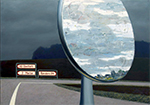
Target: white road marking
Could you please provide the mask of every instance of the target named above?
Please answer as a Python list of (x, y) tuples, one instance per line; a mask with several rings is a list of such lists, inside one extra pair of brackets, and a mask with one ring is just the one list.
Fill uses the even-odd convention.
[(48, 82), (23, 82), (21, 83), (32, 84), (52, 84), (54, 83)]
[(21, 85), (21, 81), (17, 86), (13, 93), (13, 94), (11, 98), (10, 103), (9, 105), (15, 105), (17, 93), (20, 85)]
[(20, 85), (22, 84), (20, 83), (33, 84), (52, 84), (54, 83), (46, 82), (20, 82), (15, 89), (11, 98), (9, 105), (15, 105), (17, 93)]

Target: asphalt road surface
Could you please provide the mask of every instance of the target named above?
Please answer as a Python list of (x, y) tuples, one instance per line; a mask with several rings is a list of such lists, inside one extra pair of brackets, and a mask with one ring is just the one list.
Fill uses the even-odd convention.
[[(1, 105), (79, 105), (80, 99), (80, 92), (78, 92), (62, 88), (55, 85), (52, 83), (80, 83), (80, 81), (78, 80), (59, 80), (61, 79), (56, 80), (52, 80), (36, 79), (1, 79)], [(148, 104), (140, 103), (122, 100), (109, 98), (99, 96), (95, 96), (94, 94), (94, 101), (95, 105), (150, 105)], [(149, 85), (149, 83), (145, 82), (116, 82), (111, 84), (118, 84), (123, 85), (121, 84), (128, 85)], [(93, 82), (93, 84), (101, 84), (103, 83), (99, 83)]]

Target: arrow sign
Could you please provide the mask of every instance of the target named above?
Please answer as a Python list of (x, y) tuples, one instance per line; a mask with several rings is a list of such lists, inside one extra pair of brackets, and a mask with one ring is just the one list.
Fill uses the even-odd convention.
[(36, 65), (34, 64), (18, 64), (17, 67), (19, 69), (35, 69)]
[(17, 75), (29, 75), (34, 76), (35, 75), (35, 71), (19, 71), (18, 70)]
[(39, 71), (39, 76), (56, 76), (57, 75), (56, 71)]

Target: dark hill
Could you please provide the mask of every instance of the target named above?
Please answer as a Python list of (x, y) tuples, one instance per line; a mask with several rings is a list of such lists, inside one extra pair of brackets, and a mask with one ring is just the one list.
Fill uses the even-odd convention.
[(135, 44), (135, 57), (149, 58), (150, 58), (150, 43), (142, 41), (136, 41)]
[(49, 48), (40, 47), (35, 51), (34, 52), (32, 58), (33, 59), (53, 59), (62, 58), (66, 58), (66, 56), (62, 48), (61, 44), (57, 44), (53, 45)]
[[(66, 56), (64, 52), (61, 44), (57, 44), (53, 45), (49, 48), (40, 47), (35, 51), (34, 52), (32, 58), (33, 59), (53, 59), (62, 58), (66, 58)], [(146, 58), (150, 58), (150, 43), (142, 41), (136, 41), (135, 44), (135, 57)]]
[[(70, 63), (67, 59), (65, 55), (61, 45), (59, 44), (55, 44), (57, 45), (54, 45), (49, 48), (39, 47), (34, 53), (32, 58), (34, 59), (32, 60), (15, 60), (5, 61), (1, 61), (1, 76), (4, 77), (15, 77), (15, 66), (17, 62), (34, 62), (38, 64), (37, 69), (54, 69), (58, 70), (59, 74), (59, 78), (80, 78), (81, 75), (80, 75)], [(127, 75), (124, 79), (125, 80), (129, 80), (146, 81), (150, 81), (150, 74), (149, 72), (150, 68), (150, 64), (149, 46), (150, 44), (146, 42), (141, 41), (137, 42), (139, 41), (135, 42), (135, 58), (132, 66), (131, 69)]]

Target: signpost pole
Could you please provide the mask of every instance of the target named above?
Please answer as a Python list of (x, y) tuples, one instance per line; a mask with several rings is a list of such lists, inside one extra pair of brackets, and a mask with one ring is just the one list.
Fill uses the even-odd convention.
[(81, 90), (80, 101), (80, 105), (94, 105), (93, 89), (92, 80), (91, 80), (87, 78), (83, 75), (82, 74), (81, 85)]
[(18, 69), (17, 68), (17, 63), (16, 66), (16, 79), (18, 75), (17, 73)]

